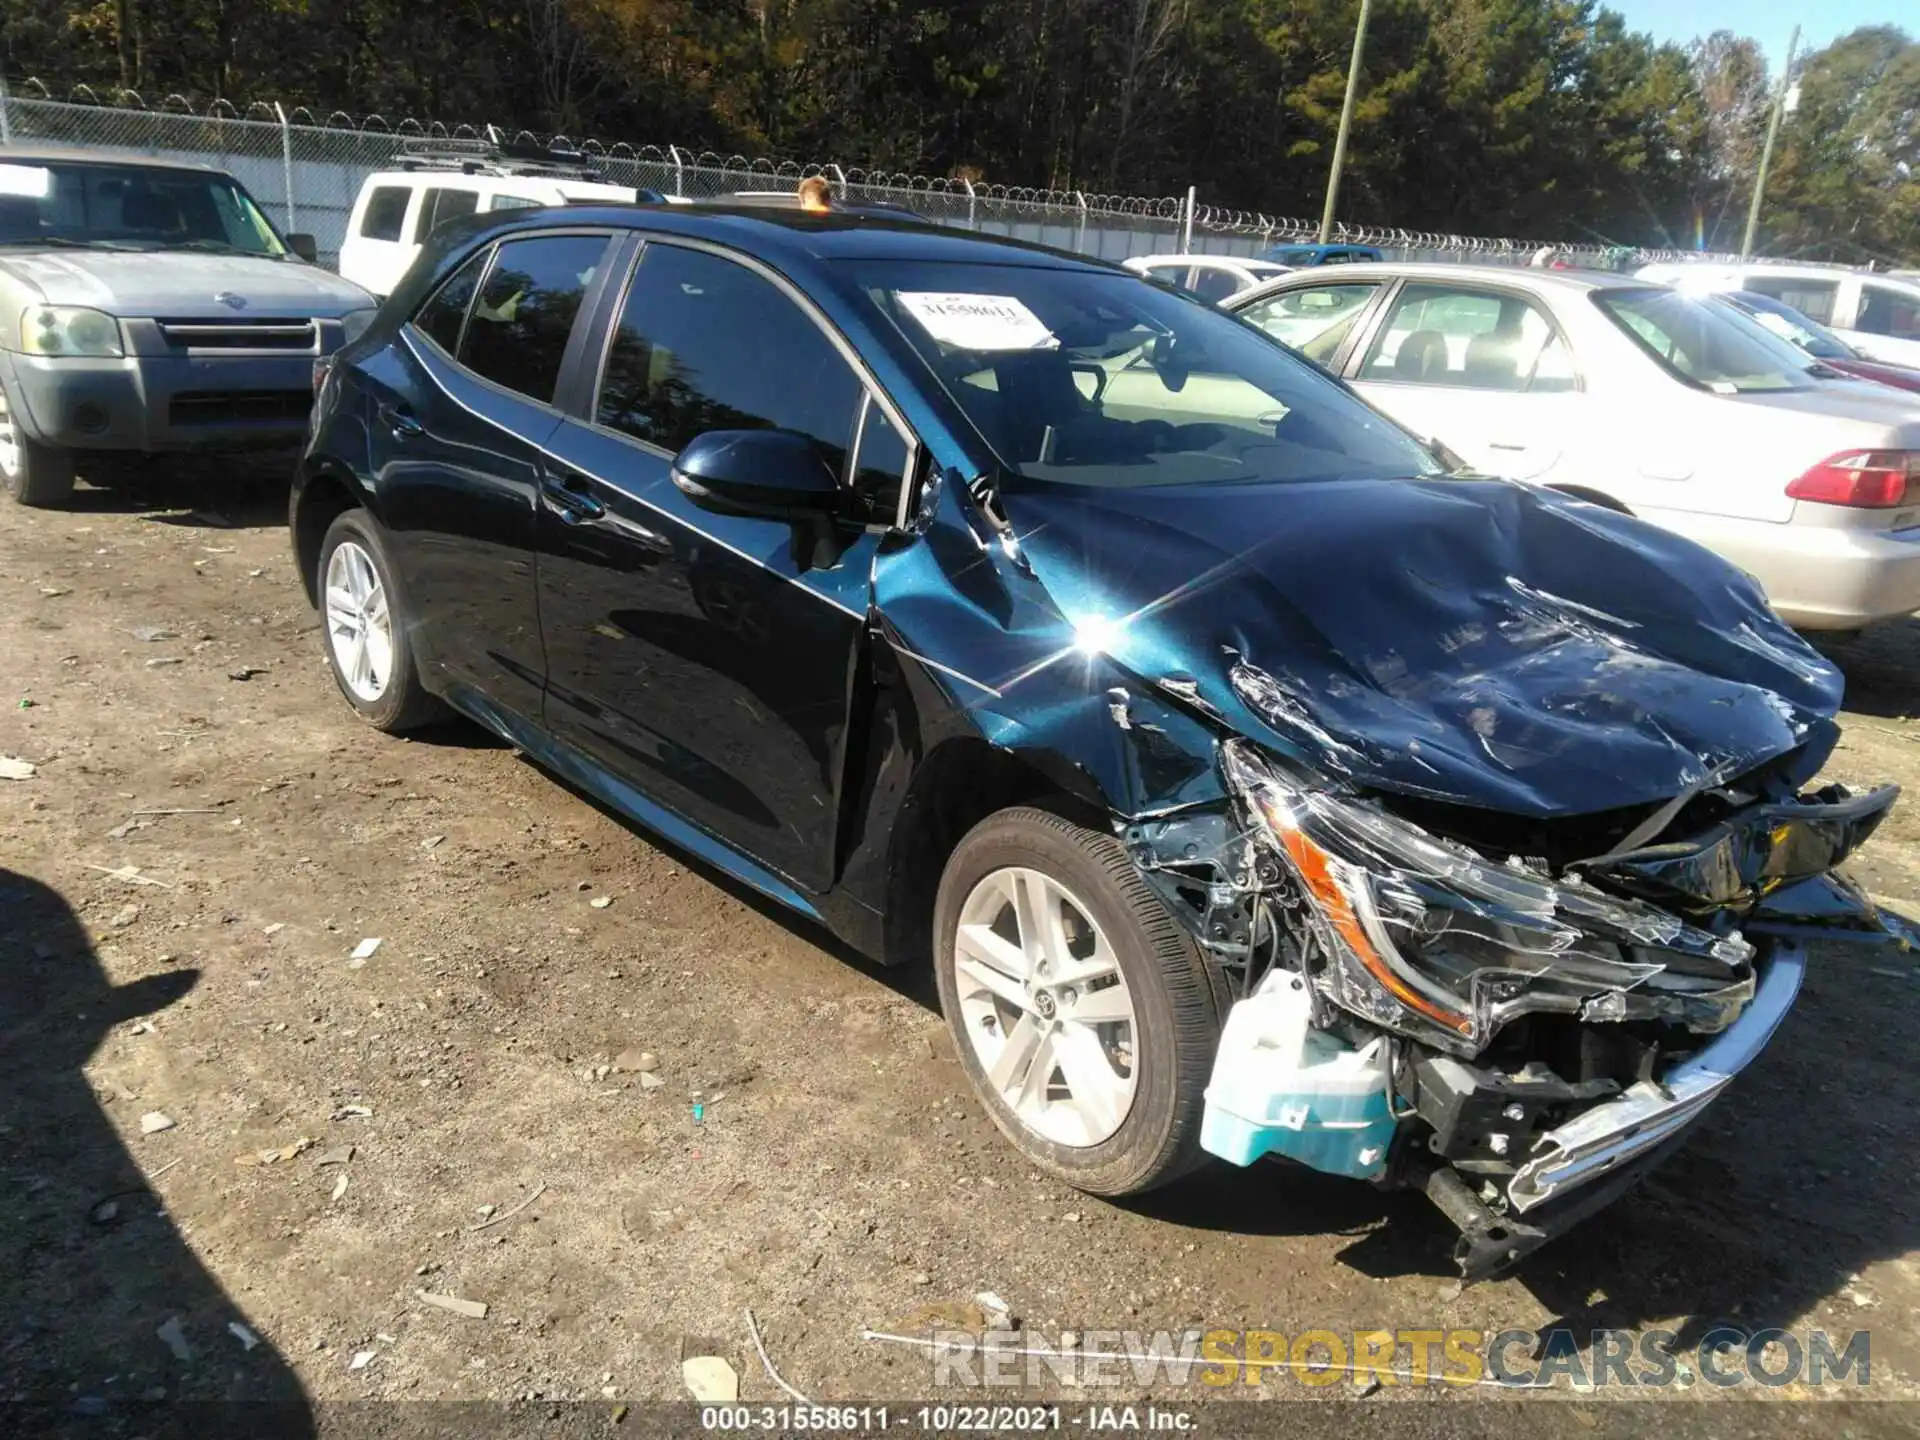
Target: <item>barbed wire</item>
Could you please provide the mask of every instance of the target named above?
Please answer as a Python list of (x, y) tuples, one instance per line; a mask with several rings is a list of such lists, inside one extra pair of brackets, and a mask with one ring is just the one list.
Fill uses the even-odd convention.
[[(980, 180), (618, 141), (514, 128), (501, 131), (516, 141), (576, 147), (629, 179), (643, 176), (647, 187), (707, 196), (774, 183), (793, 185), (811, 175), (825, 175), (852, 198), (880, 196), (945, 212), (928, 217), (955, 221), (964, 205), (968, 223), (1022, 220), (1082, 231), (1095, 226), (1191, 229), (1196, 237), (1274, 243), (1315, 241), (1320, 227), (1311, 219), (1198, 203), (1179, 196), (1141, 196), (1015, 185)], [(49, 109), (45, 136), (152, 150), (241, 149), (264, 154), (268, 136), (292, 160), (362, 166), (393, 156), (408, 141), (475, 139), (491, 132), (486, 124), (316, 110), (255, 99), (243, 104), (221, 97), (200, 104), (176, 91), (151, 100), (137, 90), (77, 83), (61, 94), (37, 76), (0, 89), (12, 111)], [(1521, 261), (1546, 248), (1577, 262), (1629, 248), (1646, 260), (1707, 259), (1732, 262), (1737, 256), (1681, 250), (1473, 235), (1341, 222), (1332, 227), (1331, 241), (1393, 251)], [(168, 127), (211, 126), (216, 146), (169, 143)], [(289, 209), (310, 202), (297, 195), (280, 197)], [(339, 207), (324, 195), (316, 201), (324, 211)], [(335, 156), (340, 144), (351, 145), (351, 154)], [(235, 134), (250, 137), (251, 144), (235, 144)]]

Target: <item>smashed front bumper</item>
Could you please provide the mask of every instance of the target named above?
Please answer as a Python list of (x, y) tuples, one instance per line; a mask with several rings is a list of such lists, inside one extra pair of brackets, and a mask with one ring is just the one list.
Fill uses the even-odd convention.
[[(1733, 1024), (1698, 1052), (1673, 1064), (1663, 1073), (1592, 1104), (1531, 1139), (1519, 1164), (1504, 1175), (1485, 1160), (1409, 1166), (1409, 1174), (1461, 1232), (1454, 1257), (1468, 1283), (1491, 1277), (1604, 1208), (1665, 1161), (1731, 1082), (1761, 1054), (1797, 998), (1806, 970), (1806, 952), (1796, 943), (1780, 942), (1763, 949), (1755, 997)], [(1476, 1111), (1500, 1124), (1524, 1118), (1529, 1106), (1512, 1098), (1519, 1088), (1488, 1075), (1444, 1093), (1433, 1082), (1422, 1088), (1422, 1114), (1433, 1123), (1434, 1144), (1442, 1151), (1483, 1151), (1488, 1134), (1459, 1119)], [(1443, 1060), (1437, 1067), (1451, 1085), (1472, 1072)]]
[(1524, 1214), (1558, 1195), (1591, 1182), (1659, 1146), (1691, 1124), (1764, 1049), (1798, 996), (1806, 966), (1806, 954), (1800, 946), (1781, 942), (1761, 964), (1754, 997), (1737, 1020), (1704, 1049), (1677, 1064), (1658, 1079), (1639, 1082), (1614, 1099), (1600, 1102), (1537, 1139), (1531, 1154), (1505, 1187), (1511, 1209)]
[(1603, 856), (1558, 863), (1445, 838), (1416, 826), (1377, 800), (1310, 788), (1229, 742), (1224, 767), (1241, 804), (1234, 810), (1158, 815), (1125, 829), (1131, 856), (1242, 997), (1232, 1008), (1208, 1092), (1203, 1147), (1238, 1164), (1276, 1153), (1325, 1171), (1423, 1189), (1462, 1230), (1458, 1259), (1468, 1280), (1492, 1275), (1605, 1205), (1661, 1161), (1771, 1038), (1801, 989), (1809, 935), (1906, 943), (1906, 934), (1832, 868), (1874, 831), (1899, 794), (1893, 786), (1860, 793), (1835, 786), (1803, 795), (1712, 790), (1719, 822), (1663, 840), (1687, 798), (1636, 824)]

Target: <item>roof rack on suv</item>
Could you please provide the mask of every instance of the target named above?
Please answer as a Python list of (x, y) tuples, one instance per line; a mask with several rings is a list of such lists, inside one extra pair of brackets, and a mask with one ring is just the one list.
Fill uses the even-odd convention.
[(603, 172), (583, 150), (554, 146), (542, 146), (534, 142), (505, 140), (497, 126), (489, 126), (484, 137), (461, 138), (441, 137), (405, 141), (395, 159), (396, 168), (404, 170), (454, 170), (470, 174), (546, 175), (581, 180), (599, 180)]

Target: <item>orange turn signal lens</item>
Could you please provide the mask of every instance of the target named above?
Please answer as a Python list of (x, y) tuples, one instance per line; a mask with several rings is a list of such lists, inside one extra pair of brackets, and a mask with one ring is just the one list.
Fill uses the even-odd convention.
[(1328, 921), (1374, 979), (1402, 1004), (1440, 1025), (1463, 1036), (1471, 1036), (1472, 1024), (1469, 1015), (1444, 1009), (1407, 983), (1379, 952), (1332, 869), (1333, 857), (1287, 817), (1267, 812), (1268, 823), (1280, 839), (1298, 874)]

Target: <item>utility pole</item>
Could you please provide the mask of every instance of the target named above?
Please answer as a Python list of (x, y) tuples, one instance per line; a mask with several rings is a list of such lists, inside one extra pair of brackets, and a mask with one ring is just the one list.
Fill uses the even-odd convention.
[(1771, 112), (1750, 206), (1740, 254), (1742, 260), (1750, 256), (1754, 245), (1765, 187), (1791, 81), (1792, 64), (1801, 28), (1797, 24), (1793, 29)]
[(1336, 139), (1323, 214), (1318, 235), (1319, 243), (1328, 243), (1332, 228), (1339, 185), (1345, 157), (1361, 69), (1364, 44), (1370, 9), (1370, 0), (1361, 0), (1345, 93)]

